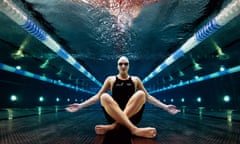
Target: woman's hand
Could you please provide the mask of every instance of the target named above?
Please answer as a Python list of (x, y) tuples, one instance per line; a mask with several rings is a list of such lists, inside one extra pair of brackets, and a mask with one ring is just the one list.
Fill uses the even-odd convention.
[(67, 110), (69, 112), (75, 112), (81, 109), (81, 105), (77, 103), (73, 103), (75, 104), (72, 104), (68, 107), (64, 109)]
[(170, 112), (169, 113), (174, 115), (178, 113), (178, 112), (182, 112), (180, 110), (176, 109), (176, 106), (172, 105), (167, 105), (166, 111)]

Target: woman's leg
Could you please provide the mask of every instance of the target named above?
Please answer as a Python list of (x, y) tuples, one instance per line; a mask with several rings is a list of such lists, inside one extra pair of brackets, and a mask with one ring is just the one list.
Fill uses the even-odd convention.
[(128, 117), (129, 118), (133, 116), (139, 112), (142, 108), (146, 101), (146, 97), (144, 92), (140, 90), (136, 92), (135, 92), (133, 96), (131, 97), (126, 105), (126, 108), (125, 106), (124, 112)]
[[(112, 118), (116, 120), (116, 123), (114, 123), (108, 128), (114, 128), (117, 124), (118, 123), (125, 126), (126, 127), (131, 131), (131, 133), (137, 136), (148, 138), (151, 138), (156, 136), (156, 129), (154, 128), (149, 127), (145, 128), (139, 128), (134, 125), (129, 119), (128, 116), (131, 116), (138, 112), (136, 111), (141, 109), (140, 108), (142, 101), (143, 103), (144, 105), (145, 100), (143, 101), (137, 98), (142, 96), (137, 96), (143, 92), (137, 92), (136, 95), (132, 95), (134, 96), (130, 99), (128, 104), (127, 105), (125, 110), (123, 112), (118, 105), (109, 94), (106, 93), (101, 96), (100, 100), (102, 105), (106, 111)], [(136, 102), (136, 105), (134, 105), (134, 102)], [(96, 128), (98, 127), (97, 125)], [(132, 110), (131, 108), (132, 106)], [(135, 106), (137, 107), (134, 107)]]

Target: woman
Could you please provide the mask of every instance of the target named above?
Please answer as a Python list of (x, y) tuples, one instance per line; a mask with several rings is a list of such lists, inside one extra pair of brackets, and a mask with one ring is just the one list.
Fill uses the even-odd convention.
[[(155, 128), (150, 127), (140, 128), (135, 125), (141, 120), (141, 119), (144, 108), (146, 101), (150, 102), (150, 103), (167, 111), (172, 114), (176, 114), (181, 111), (177, 109), (174, 105), (167, 105), (161, 102), (152, 96), (148, 94), (148, 93), (144, 87), (141, 80), (136, 76), (131, 76), (128, 74), (129, 66), (129, 61), (127, 57), (123, 56), (118, 59), (118, 69), (119, 73), (115, 76), (111, 76), (107, 77), (102, 87), (97, 94), (93, 96), (84, 102), (80, 103), (81, 104), (76, 103), (69, 106), (66, 110), (70, 112), (75, 112), (83, 108), (91, 105), (96, 103), (96, 102), (100, 101), (102, 107), (106, 117), (110, 124), (106, 125), (96, 125), (95, 130), (97, 134), (104, 134), (109, 131), (117, 128), (122, 125), (129, 129), (132, 134), (136, 136), (147, 138), (152, 138), (156, 136), (157, 132)], [(112, 96), (106, 92), (109, 90), (113, 91), (112, 92)]]

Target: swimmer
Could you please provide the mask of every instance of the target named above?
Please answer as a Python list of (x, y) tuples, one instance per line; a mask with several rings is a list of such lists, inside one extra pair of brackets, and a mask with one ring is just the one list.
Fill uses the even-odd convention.
[[(124, 126), (129, 129), (132, 134), (139, 137), (152, 138), (156, 137), (157, 133), (156, 129), (153, 127), (148, 127), (140, 128), (135, 125), (140, 122), (143, 112), (145, 104), (147, 101), (152, 104), (156, 106), (165, 110), (171, 114), (176, 114), (181, 111), (175, 108), (177, 107), (173, 105), (168, 105), (163, 103), (154, 97), (150, 95), (144, 87), (141, 80), (137, 76), (133, 76), (128, 74), (129, 66), (129, 61), (127, 57), (123, 56), (118, 59), (117, 66), (119, 72), (117, 75), (109, 76), (106, 79), (102, 87), (97, 94), (91, 97), (87, 100), (81, 103), (74, 103), (65, 109), (69, 112), (75, 112), (83, 108), (91, 105), (96, 103), (100, 101), (103, 111), (107, 120), (108, 120), (109, 124), (105, 125), (95, 125), (95, 131), (97, 135), (106, 134), (109, 130), (117, 129), (120, 125)], [(112, 90), (112, 95), (108, 94), (108, 90)]]

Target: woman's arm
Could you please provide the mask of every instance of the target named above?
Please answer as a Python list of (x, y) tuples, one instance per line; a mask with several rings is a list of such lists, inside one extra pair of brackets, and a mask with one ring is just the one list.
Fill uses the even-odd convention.
[(161, 101), (150, 95), (148, 93), (144, 87), (141, 80), (138, 78), (137, 79), (137, 88), (144, 91), (146, 95), (146, 100), (150, 103), (160, 108), (162, 108), (162, 109), (167, 111), (171, 114), (175, 114), (179, 112), (181, 111), (175, 108), (177, 107), (173, 105), (168, 105), (161, 102)]
[(100, 96), (110, 88), (110, 78), (108, 77), (105, 81), (102, 87), (97, 94), (91, 97), (85, 101), (81, 103), (75, 103), (70, 105), (69, 107), (65, 108), (67, 111), (71, 112), (75, 112), (85, 107), (87, 107), (96, 103), (100, 100)]
[(161, 102), (161, 101), (150, 95), (147, 96), (147, 101), (154, 105), (163, 109), (167, 111), (171, 114), (177, 114), (177, 113), (181, 111), (177, 109), (175, 105), (170, 105), (172, 104), (168, 105), (167, 105)]

